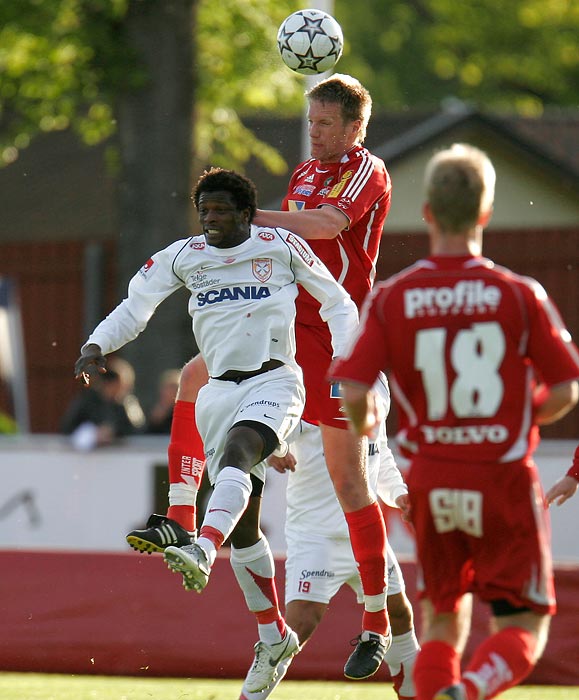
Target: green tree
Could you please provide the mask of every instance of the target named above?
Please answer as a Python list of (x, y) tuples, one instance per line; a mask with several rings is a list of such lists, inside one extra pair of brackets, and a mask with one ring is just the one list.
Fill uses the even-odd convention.
[(357, 75), (371, 91), (378, 108), (393, 110), (411, 107), (433, 107), (450, 94), (486, 108), (515, 110), (528, 115), (538, 115), (547, 106), (576, 106), (579, 92), (579, 0), (414, 0), (366, 0), (363, 13), (358, 5), (342, 0), (336, 0), (335, 15), (344, 28), (346, 47), (338, 68)]

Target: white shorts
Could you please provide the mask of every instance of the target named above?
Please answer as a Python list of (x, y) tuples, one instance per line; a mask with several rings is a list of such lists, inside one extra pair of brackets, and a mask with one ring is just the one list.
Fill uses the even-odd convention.
[[(218, 467), (224, 448), (228, 432), (234, 424), (246, 420), (262, 423), (272, 429), (277, 435), (280, 442), (286, 439), (299, 422), (305, 401), (305, 393), (300, 370), (284, 364), (284, 366), (244, 380), (238, 384), (233, 381), (227, 381), (210, 378), (208, 383), (199, 392), (196, 404), (196, 416), (197, 426), (204, 444), (209, 482), (213, 485), (218, 474)], [(250, 472), (265, 483), (266, 462), (259, 462)]]
[[(362, 587), (349, 538), (333, 538), (303, 533), (286, 529), (287, 555), (285, 567), (285, 605), (293, 600), (305, 600), (328, 604), (344, 583), (348, 585), (355, 591), (359, 603), (363, 602)], [(406, 589), (399, 564), (394, 553), (388, 543), (387, 553), (388, 571), (388, 595), (398, 594)]]

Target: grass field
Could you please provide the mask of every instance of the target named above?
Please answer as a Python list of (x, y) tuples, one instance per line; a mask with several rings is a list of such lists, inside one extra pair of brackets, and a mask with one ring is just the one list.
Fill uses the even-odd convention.
[[(151, 679), (122, 677), (76, 676), (50, 674), (0, 673), (0, 699), (5, 700), (237, 700), (241, 686), (241, 681), (204, 679)], [(397, 700), (390, 684), (370, 682), (366, 683), (286, 681), (282, 683), (272, 696), (276, 700)], [(500, 697), (504, 700), (579, 700), (579, 687), (523, 686), (509, 691)]]

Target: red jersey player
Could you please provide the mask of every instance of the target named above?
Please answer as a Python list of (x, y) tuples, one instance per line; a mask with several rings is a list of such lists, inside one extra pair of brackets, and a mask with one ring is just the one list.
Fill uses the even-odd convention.
[[(384, 163), (363, 147), (372, 104), (368, 91), (356, 80), (346, 75), (336, 74), (316, 84), (307, 94), (310, 145), (312, 158), (297, 167), (291, 178), (283, 211), (258, 210), (254, 220), (255, 225), (287, 228), (305, 239), (359, 306), (372, 285), (382, 228), (390, 206), (391, 184)], [(321, 425), (326, 462), (337, 495), (345, 514), (365, 596), (365, 608), (359, 641), (344, 670), (349, 678), (366, 678), (378, 670), (391, 639), (386, 607), (386, 533), (382, 512), (368, 486), (365, 467), (365, 445), (349, 431), (337, 392), (328, 387), (324, 379), (333, 355), (329, 330), (319, 317), (317, 303), (302, 290), (297, 300), (296, 357), (303, 370), (307, 396), (304, 419)], [(195, 527), (195, 497), (201, 476), (202, 446), (194, 424), (196, 393), (208, 377), (202, 360), (198, 355), (184, 367), (175, 409), (169, 449), (169, 510), (166, 516), (152, 515), (146, 529), (133, 531), (126, 538), (139, 551), (162, 551), (169, 545), (183, 546), (189, 542), (190, 533)]]
[[(255, 220), (258, 224), (288, 228), (306, 238), (313, 249), (359, 306), (372, 286), (384, 222), (390, 207), (391, 185), (384, 163), (362, 146), (371, 110), (371, 96), (358, 81), (346, 75), (336, 74), (316, 84), (307, 94), (310, 148), (312, 157), (297, 167), (292, 175), (281, 211), (258, 211)], [(386, 536), (382, 513), (368, 486), (365, 470), (365, 447), (348, 429), (348, 423), (342, 411), (338, 392), (326, 384), (325, 377), (332, 358), (332, 346), (327, 326), (320, 321), (317, 302), (302, 290), (297, 299), (296, 335), (297, 359), (303, 371), (306, 391), (305, 421), (320, 425), (327, 467), (348, 524), (352, 547), (361, 577), (364, 594), (363, 630), (344, 670), (346, 677), (356, 679), (368, 677), (377, 671), (390, 643), (390, 631), (385, 608), (386, 598), (385, 558)]]
[[(484, 153), (468, 145), (457, 145), (432, 157), (426, 171), (427, 200), (422, 211), (429, 230), (431, 256), (377, 286), (363, 307), (358, 333), (347, 357), (334, 362), (329, 377), (342, 382), (345, 407), (358, 434), (371, 434), (378, 418), (371, 388), (380, 370), (388, 371), (400, 410), (403, 443), (412, 456), (408, 481), (410, 504), (424, 586), (422, 593), (427, 627), (414, 671), (418, 700), (479, 700), (492, 697), (523, 680), (543, 651), (555, 605), (549, 537), (549, 523), (536, 468), (531, 456), (538, 440), (538, 426), (558, 419), (574, 406), (578, 398), (579, 354), (550, 299), (540, 285), (482, 258), (482, 231), (491, 216), (495, 178), (494, 168)], [(460, 663), (470, 624), (471, 592), (491, 605), (495, 633), (480, 643), (461, 677)]]

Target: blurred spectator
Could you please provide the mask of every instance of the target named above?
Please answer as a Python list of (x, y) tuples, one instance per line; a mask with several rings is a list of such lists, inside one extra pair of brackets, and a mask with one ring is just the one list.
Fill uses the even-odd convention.
[(174, 407), (178, 390), (181, 371), (176, 369), (169, 369), (162, 373), (159, 382), (157, 401), (148, 414), (145, 427), (145, 432), (149, 434), (170, 434)]
[(140, 432), (140, 426), (133, 422), (124, 404), (127, 396), (126, 387), (120, 374), (109, 365), (106, 373), (96, 375), (91, 381), (91, 387), (82, 390), (69, 406), (61, 422), (61, 432), (69, 436), (73, 446), (80, 450), (87, 451), (98, 447), (112, 444), (117, 439)]
[(138, 399), (134, 393), (135, 381), (135, 372), (133, 367), (128, 361), (116, 356), (107, 359), (107, 370), (116, 372), (119, 376), (121, 382), (115, 399), (120, 403), (122, 403), (131, 422), (138, 431), (144, 430), (146, 420), (144, 412)]

